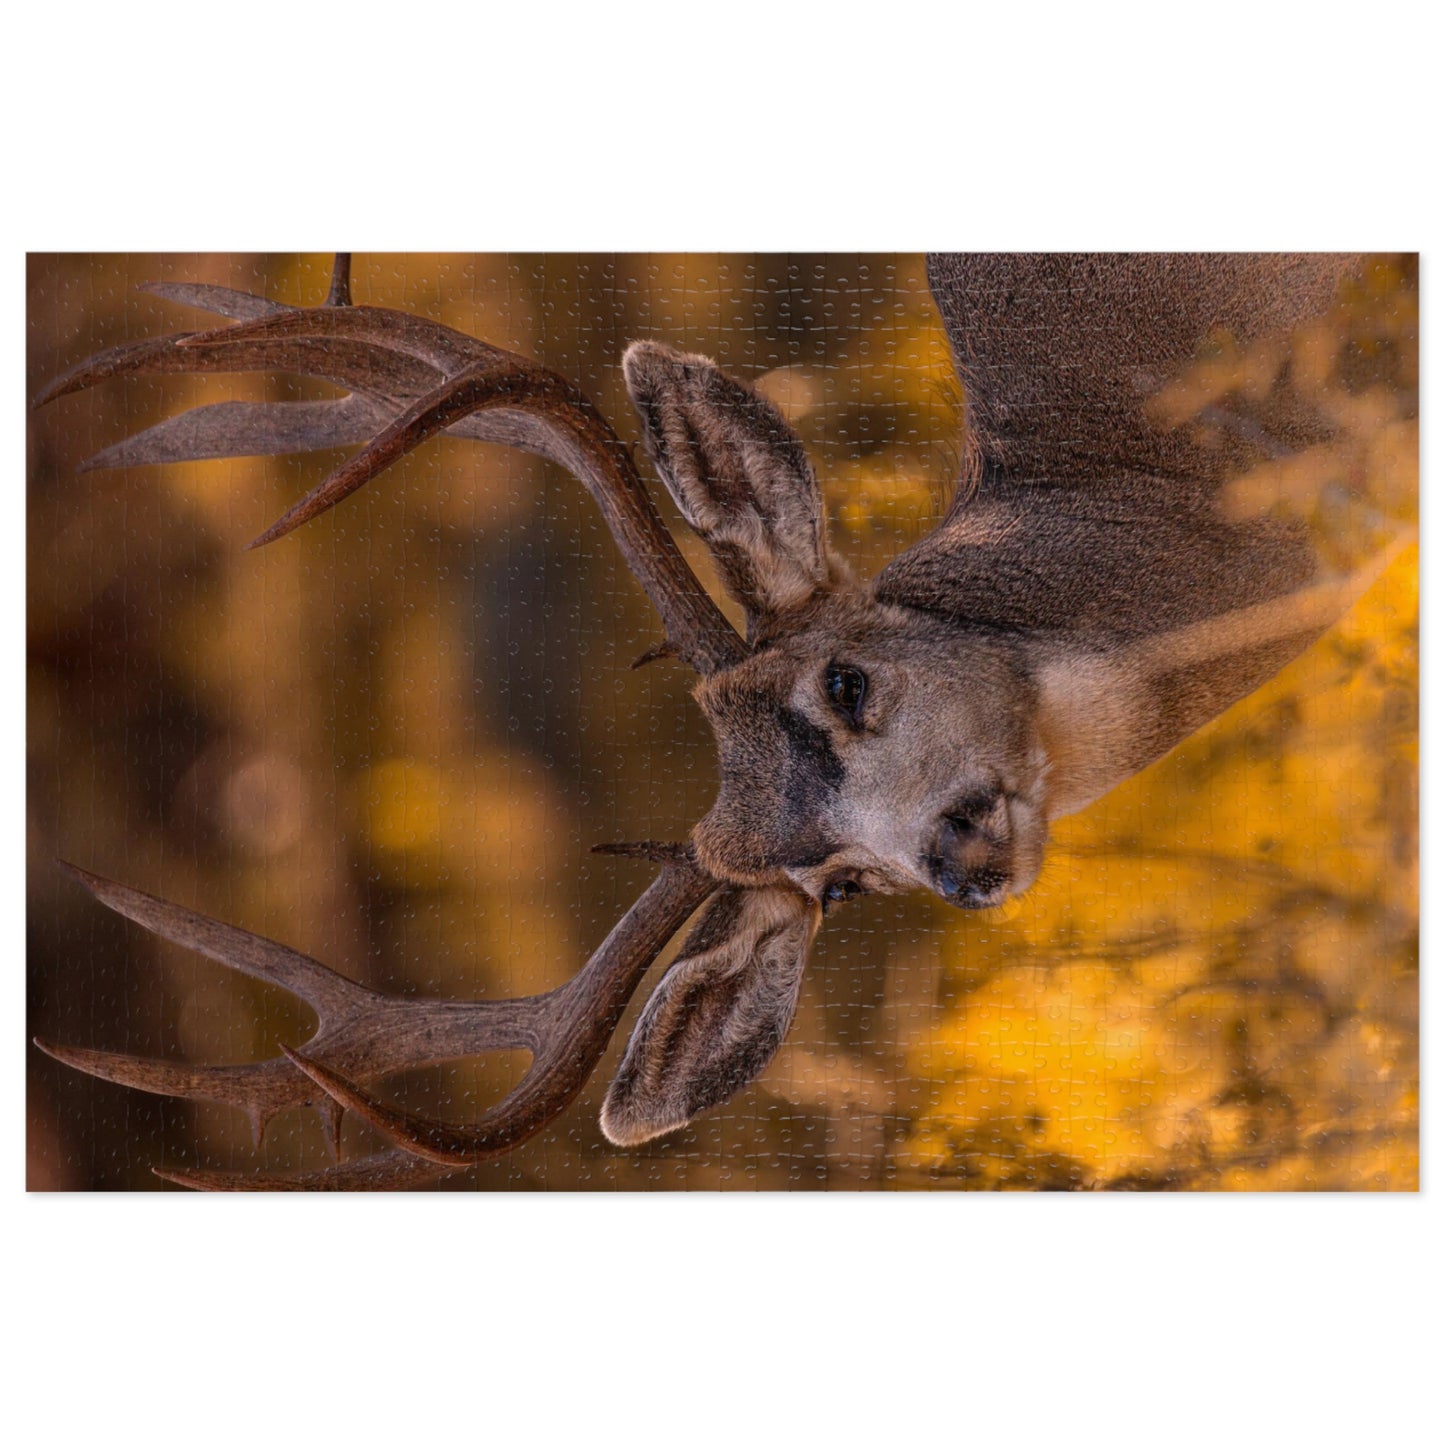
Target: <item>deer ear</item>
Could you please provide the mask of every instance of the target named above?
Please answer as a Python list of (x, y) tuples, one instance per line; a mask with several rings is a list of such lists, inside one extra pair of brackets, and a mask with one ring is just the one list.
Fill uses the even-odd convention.
[(795, 1013), (806, 958), (819, 921), (819, 906), (797, 893), (778, 888), (724, 889), (716, 895), (642, 1012), (602, 1108), (602, 1132), (615, 1145), (632, 1146), (685, 1125), (696, 1114), (725, 1100), (761, 1074), (782, 1043)]
[(638, 342), (624, 354), (623, 367), (628, 390), (641, 419), (647, 451), (685, 519), (707, 545), (724, 583), (752, 620), (799, 605), (828, 583), (830, 571), (820, 490), (799, 437), (770, 402), (733, 379), (704, 357), (680, 353), (653, 342)]

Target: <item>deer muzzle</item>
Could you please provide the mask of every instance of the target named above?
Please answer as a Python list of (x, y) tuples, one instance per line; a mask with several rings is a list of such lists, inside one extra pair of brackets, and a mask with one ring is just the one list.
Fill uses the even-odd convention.
[(1014, 833), (1007, 797), (1002, 793), (972, 794), (957, 801), (940, 819), (923, 862), (931, 886), (944, 900), (960, 908), (979, 909), (996, 905), (1018, 887), (1027, 886), (1031, 878), (1016, 880)]

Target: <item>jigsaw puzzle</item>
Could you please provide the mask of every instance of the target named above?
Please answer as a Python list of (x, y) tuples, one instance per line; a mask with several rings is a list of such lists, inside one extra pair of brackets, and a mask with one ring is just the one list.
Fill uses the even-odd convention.
[(29, 268), (29, 802), (29, 1177), (31, 1189), (261, 1188), (660, 1189), (1415, 1189), (1418, 1175), (1417, 762), (1417, 265), (1411, 255), (827, 255), (31, 256)]

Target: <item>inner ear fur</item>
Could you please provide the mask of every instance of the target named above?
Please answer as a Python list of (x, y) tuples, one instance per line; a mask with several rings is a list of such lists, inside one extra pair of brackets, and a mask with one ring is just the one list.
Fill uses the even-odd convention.
[(706, 544), (725, 585), (753, 622), (799, 605), (829, 584), (832, 567), (827, 551), (821, 492), (799, 437), (772, 403), (701, 356), (678, 352), (652, 341), (632, 344), (622, 359), (626, 384), (641, 421), (647, 452), (685, 519)]
[(729, 888), (716, 894), (642, 1012), (604, 1104), (600, 1120), (603, 1133), (614, 1145), (631, 1146), (682, 1126), (700, 1112), (727, 1099), (762, 1073), (781, 1045), (794, 1016), (805, 964), (821, 913), (816, 902), (784, 888)]

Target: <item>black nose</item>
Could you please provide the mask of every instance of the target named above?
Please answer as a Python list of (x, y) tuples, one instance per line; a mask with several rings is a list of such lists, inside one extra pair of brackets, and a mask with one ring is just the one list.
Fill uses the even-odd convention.
[(963, 878), (946, 865), (936, 873), (934, 887), (941, 897), (958, 907), (968, 909), (980, 909), (989, 907), (1001, 901), (1003, 891), (1008, 881), (1008, 875), (1002, 871), (988, 868), (979, 869)]
[(960, 908), (975, 909), (990, 907), (1001, 901), (1011, 877), (1010, 848), (1006, 824), (999, 829), (992, 814), (985, 825), (956, 811), (941, 818), (935, 838), (935, 845), (924, 861), (934, 889), (942, 898)]

